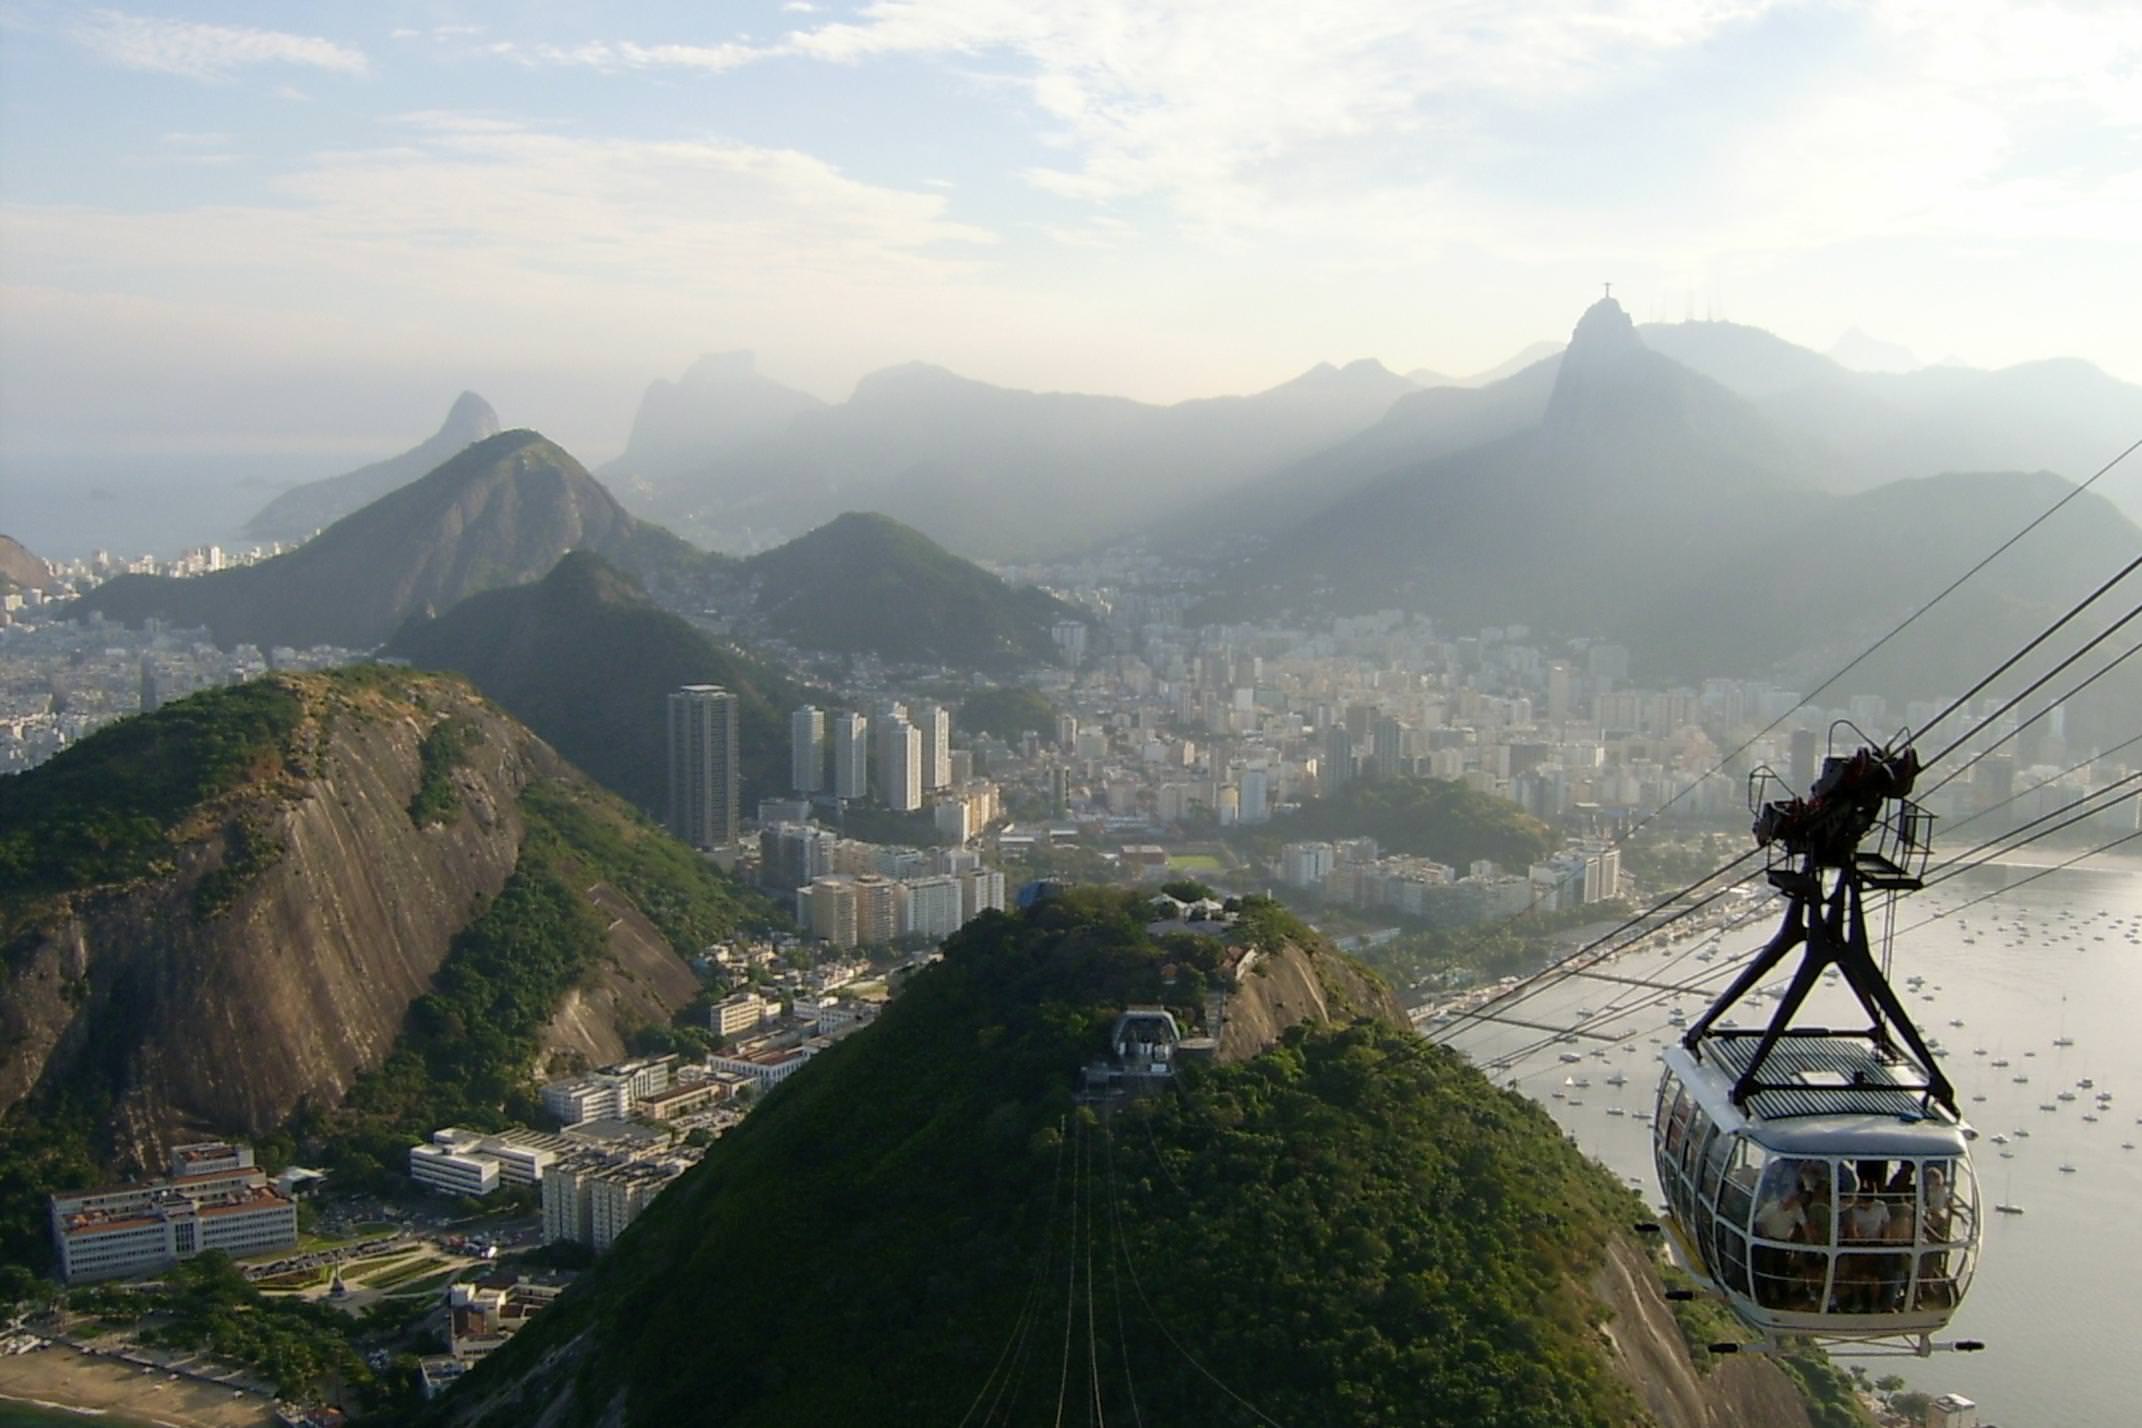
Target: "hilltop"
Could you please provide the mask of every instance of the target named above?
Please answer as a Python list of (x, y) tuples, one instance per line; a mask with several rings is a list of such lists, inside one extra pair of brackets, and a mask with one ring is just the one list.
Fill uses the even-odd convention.
[(465, 391), (456, 399), (437, 432), (403, 453), (340, 475), (304, 483), (279, 494), (245, 524), (244, 536), (255, 541), (298, 542), (393, 490), (417, 480), (475, 442), (494, 436), (502, 429), (495, 411), (480, 395)]
[[(1188, 1425), (1244, 1421), (1244, 1401), (1274, 1422), (1534, 1425), (1725, 1422), (1780, 1428), (1808, 1421), (1775, 1366), (1734, 1360), (1699, 1379), (1659, 1297), (1657, 1273), (1625, 1230), (1642, 1206), (1567, 1143), (1540, 1109), (1393, 1027), (1389, 993), (1270, 903), (1248, 902), (1228, 939), (1149, 932), (1140, 894), (1084, 889), (969, 924), (868, 1030), (815, 1059), (649, 1209), (577, 1289), (486, 1362), (433, 1411), (433, 1421), (481, 1425), (886, 1423), (1048, 1421), (1070, 1392), (1119, 1420)], [(1097, 1111), (1071, 1101), (1072, 1071), (1101, 1053), (1119, 1007), (1159, 1002), (1194, 1028), (1205, 1014), (1205, 988), (1233, 984), (1228, 962), (1250, 948), (1276, 972), (1248, 971), (1235, 998), (1276, 1013), (1264, 1034), (1181, 1076), (1179, 1093)]]
[(590, 551), (569, 553), (538, 583), (474, 594), (436, 618), (412, 617), (383, 651), (419, 667), (459, 672), (607, 788), (658, 816), (667, 797), (665, 697), (684, 683), (715, 683), (739, 696), (739, 742), (745, 805), (788, 788), (787, 713), (804, 697), (781, 673), (715, 640), (677, 615), (656, 608), (627, 576)]
[(50, 566), (12, 537), (0, 533), (0, 594), (11, 588), (47, 590), (54, 579)]
[(700, 554), (672, 535), (633, 518), (570, 454), (531, 430), (506, 431), (471, 445), (419, 480), (391, 491), (292, 551), (264, 562), (190, 579), (128, 575), (97, 588), (72, 606), (74, 619), (98, 613), (133, 626), (152, 616), (183, 626), (207, 626), (218, 644), (331, 645), (368, 650), (384, 642), (409, 615), (428, 609), (443, 611), (470, 593), (539, 579), (569, 549), (593, 549), (643, 578), (694, 564)]
[[(1597, 629), (1604, 595), (1615, 602), (1657, 585), (1688, 549), (1737, 529), (1785, 502), (1800, 484), (1790, 473), (1789, 451), (1742, 397), (1647, 348), (1618, 304), (1607, 298), (1587, 310), (1554, 367), (1551, 393), (1535, 420), (1510, 434), (1396, 471), (1357, 487), (1241, 563), (1229, 584), (1246, 597), (1320, 601), (1345, 610), (1404, 604), (1463, 624), (1516, 619), (1554, 629)], [(1483, 392), (1437, 391), (1423, 396), (1486, 398)]]
[(787, 544), (744, 561), (735, 571), (756, 618), (776, 637), (810, 649), (872, 654), (889, 661), (985, 668), (1045, 662), (1054, 657), (1049, 630), (1055, 620), (1082, 618), (1076, 609), (1035, 588), (1014, 588), (979, 566), (950, 553), (922, 533), (882, 514), (850, 512)]
[[(32, 771), (0, 778), (0, 1030), (10, 1054), (0, 1068), (1, 1142), (39, 1151), (52, 1174), (88, 1160), (108, 1169), (153, 1163), (170, 1143), (212, 1135), (269, 1136), (301, 1112), (390, 1149), (451, 1120), (494, 1125), (511, 1110), (526, 1115), (530, 1078), (550, 1054), (614, 1060), (638, 1027), (665, 1023), (700, 990), (682, 957), (771, 911), (570, 767), (549, 746), (455, 678), (358, 665), (325, 675), (276, 676), (200, 694), (104, 727)], [(0, 1243), (10, 1260), (41, 1260), (37, 1171), (10, 1155), (0, 1167)], [(337, 1161), (362, 1183), (362, 1160)]]

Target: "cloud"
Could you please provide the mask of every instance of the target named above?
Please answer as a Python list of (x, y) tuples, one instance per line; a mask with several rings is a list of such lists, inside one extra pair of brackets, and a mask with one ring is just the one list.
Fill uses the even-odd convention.
[(499, 41), (488, 47), (490, 53), (532, 67), (585, 67), (607, 72), (662, 69), (693, 70), (708, 73), (721, 73), (762, 59), (766, 52), (745, 43), (699, 44), (670, 43), (644, 44), (631, 41), (594, 40), (572, 45), (539, 44), (525, 45), (511, 41)]
[(68, 29), (69, 37), (104, 61), (125, 68), (170, 74), (206, 81), (229, 79), (238, 69), (261, 64), (290, 64), (353, 75), (366, 74), (369, 65), (363, 51), (323, 38), (248, 27), (216, 25), (136, 15), (99, 8)]

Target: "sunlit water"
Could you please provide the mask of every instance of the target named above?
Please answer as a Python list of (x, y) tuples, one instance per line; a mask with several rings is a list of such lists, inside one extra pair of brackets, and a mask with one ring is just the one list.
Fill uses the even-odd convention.
[[(1972, 1149), (1986, 1206), (1985, 1246), (1976, 1281), (1945, 1337), (1984, 1340), (1983, 1353), (1868, 1361), (1873, 1376), (1894, 1372), (1925, 1392), (1962, 1392), (2005, 1428), (2136, 1421), (2137, 1328), (2142, 1326), (2142, 1148), (2142, 1108), (2142, 864), (2108, 862), (2102, 870), (2060, 872), (1913, 931), (1911, 924), (2022, 877), (2033, 869), (1983, 870), (1899, 902), (1893, 978), (1924, 1033), (1944, 1047), (1943, 1061), (1970, 1122), (1982, 1133)], [(1602, 1029), (1638, 1033), (1595, 1057), (1595, 1040), (1545, 1049), (1509, 1071), (1585, 1148), (1656, 1201), (1648, 1126), (1636, 1118), (1652, 1110), (1659, 1047), (1672, 1037), (1663, 1004)], [(1575, 1024), (1580, 1006), (1602, 1011), (1645, 994), (1586, 979), (1574, 979), (1538, 997), (1515, 1015), (1550, 1024)], [(1459, 1037), (1460, 1046), (1482, 1059), (1533, 1042), (1538, 1033), (1485, 1027)], [(1832, 1010), (1849, 996), (1826, 986), (1804, 1022), (1863, 1026), (1865, 1016)], [(1639, 977), (1668, 966), (1667, 955), (1647, 948), (1617, 960), (1610, 971)], [(1726, 953), (1761, 944), (1774, 918), (1726, 934)], [(1676, 982), (1725, 963), (1683, 959), (1659, 975)], [(1744, 1026), (1766, 1020), (1772, 1003), (1745, 1004), (1735, 1017)], [(1679, 1001), (1692, 1020), (1709, 999), (1690, 994)], [(1996, 1200), (2022, 1205), (2020, 1217), (1991, 1213)], [(1628, 1080), (1620, 1089), (1604, 1084), (1617, 1068)], [(1579, 1066), (1557, 1060), (1571, 1050), (1585, 1055)], [(1903, 984), (1912, 974), (1927, 979), (1916, 993)], [(1565, 1086), (1571, 1076), (1590, 1080), (1588, 1089)]]

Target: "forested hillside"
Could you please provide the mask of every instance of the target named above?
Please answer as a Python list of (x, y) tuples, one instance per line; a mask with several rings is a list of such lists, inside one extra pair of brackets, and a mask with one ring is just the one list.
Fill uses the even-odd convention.
[[(1638, 1399), (1597, 1331), (1605, 1312), (1585, 1286), (1642, 1206), (1569, 1145), (1539, 1108), (1383, 1022), (1387, 997), (1326, 998), (1332, 1019), (1297, 1027), (1250, 1061), (1186, 1071), (1181, 1093), (1134, 1105), (1084, 1106), (1073, 1101), (1074, 1070), (1101, 1053), (1122, 1005), (1162, 1002), (1194, 1029), (1204, 1017), (1203, 987), (1223, 980), (1220, 939), (1149, 933), (1142, 895), (1087, 888), (969, 925), (868, 1030), (812, 1062), (645, 1214), (582, 1286), (490, 1360), (440, 1406), (436, 1421), (513, 1425), (1051, 1422), (1058, 1411), (1177, 1425), (1244, 1421), (1250, 1410), (1283, 1423), (1566, 1425), (1639, 1421)], [(1251, 938), (1307, 948), (1311, 966), (1336, 955), (1272, 905), (1258, 903)]]

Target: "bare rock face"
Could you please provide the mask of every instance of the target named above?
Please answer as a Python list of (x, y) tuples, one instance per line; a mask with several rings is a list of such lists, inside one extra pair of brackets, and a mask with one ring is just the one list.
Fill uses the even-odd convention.
[[(393, 1046), (411, 1002), (428, 991), (454, 936), (512, 875), (523, 836), (518, 793), (535, 776), (576, 777), (549, 747), (455, 679), (410, 676), (375, 686), (314, 676), (289, 679), (305, 708), (286, 766), (202, 810), (170, 871), (125, 885), (97, 887), (59, 899), (0, 963), (0, 1110), (50, 1089), (109, 1088), (114, 1098), (114, 1151), (150, 1163), (166, 1145), (203, 1132), (265, 1134), (306, 1103), (332, 1105)], [(422, 779), (421, 745), (428, 730), (451, 717), (477, 730), (453, 778), (460, 803), (455, 816), (419, 829), (408, 810)], [(639, 980), (628, 985), (653, 1008), (691, 976), (635, 911), (612, 932), (613, 960)], [(258, 868), (227, 901), (205, 912), (196, 889), (248, 845)], [(618, 1035), (585, 1038), (605, 1053)]]
[(1406, 1015), (1387, 985), (1360, 964), (1327, 950), (1286, 943), (1276, 952), (1253, 952), (1227, 1002), (1218, 1037), (1218, 1058), (1224, 1062), (1248, 1061), (1275, 1044), (1289, 1027), (1302, 1022), (1314, 1026), (1350, 1022), (1360, 1015), (1374, 1016), (1400, 1028), (1408, 1025)]
[(1615, 1368), (1640, 1398), (1651, 1421), (1661, 1428), (1812, 1428), (1805, 1403), (1791, 1379), (1774, 1364), (1754, 1356), (1723, 1358), (1705, 1375), (1692, 1365), (1670, 1306), (1660, 1293), (1658, 1276), (1635, 1246), (1616, 1240), (1590, 1286), (1610, 1313), (1603, 1330)]
[(668, 1024), (675, 1010), (691, 1002), (701, 987), (660, 932), (630, 900), (605, 883), (586, 885), (584, 893), (606, 922), (605, 952), (592, 976), (568, 992), (544, 1030), (542, 1054), (546, 1063), (561, 1057), (589, 1066), (611, 1063), (628, 1055), (627, 1034), (640, 1026)]

